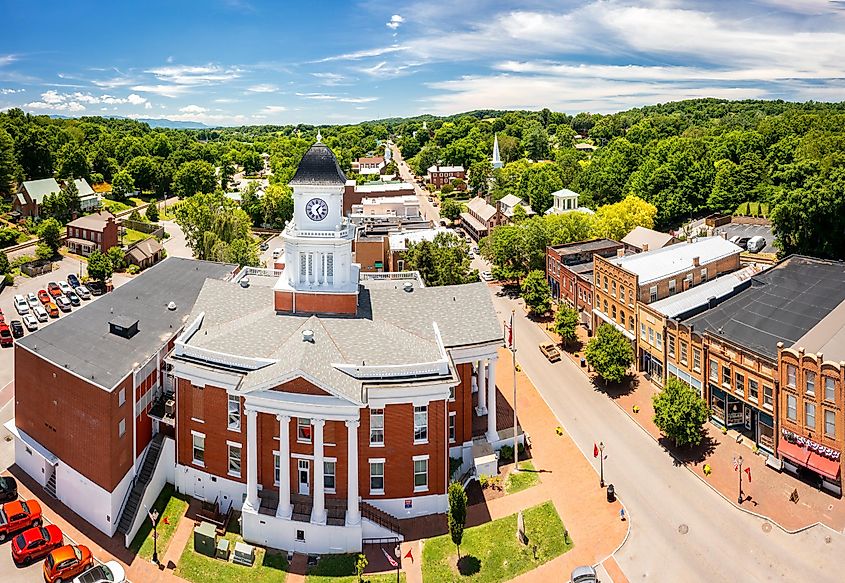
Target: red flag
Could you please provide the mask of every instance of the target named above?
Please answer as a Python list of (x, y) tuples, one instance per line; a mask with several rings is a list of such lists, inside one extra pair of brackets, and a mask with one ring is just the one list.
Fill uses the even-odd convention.
[(405, 558), (410, 559), (413, 564), (413, 561), (412, 548), (409, 548), (408, 552), (405, 554), (403, 558)]
[(598, 447), (594, 442), (594, 457), (598, 457), (599, 453)]
[(384, 555), (385, 556), (392, 567), (398, 567), (398, 564), (394, 558), (386, 551), (383, 548), (381, 549)]
[(751, 469), (750, 467), (746, 467), (745, 470), (748, 476), (748, 482), (751, 483)]
[(164, 516), (163, 521), (162, 519), (163, 524), (167, 525), (171, 524), (170, 523), (167, 516)]

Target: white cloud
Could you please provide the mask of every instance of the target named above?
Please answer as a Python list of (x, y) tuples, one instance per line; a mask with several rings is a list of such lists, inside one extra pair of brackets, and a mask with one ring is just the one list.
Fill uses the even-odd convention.
[(130, 104), (135, 105), (146, 104), (148, 100), (136, 94), (130, 94), (127, 98), (127, 100)]
[(393, 14), (390, 19), (386, 24), (387, 27), (396, 30), (404, 22), (404, 18), (398, 14)]
[(277, 105), (267, 105), (263, 109), (259, 111), (263, 114), (275, 114), (287, 111), (289, 109), (285, 106)]
[(205, 65), (194, 66), (184, 65), (170, 65), (146, 70), (160, 81), (179, 85), (205, 85), (230, 81), (241, 77), (241, 71), (233, 67), (226, 68), (210, 63)]
[(312, 92), (307, 93), (297, 92), (296, 96), (311, 100), (326, 101), (339, 99), (336, 95)]
[(247, 87), (247, 92), (258, 93), (272, 93), (278, 91), (279, 89), (276, 85), (270, 84), (258, 84)]
[(326, 57), (312, 62), (317, 63), (329, 62), (343, 60), (357, 60), (379, 56), (405, 50), (406, 47), (394, 44), (390, 46), (363, 50)]
[(145, 109), (149, 110), (153, 108), (153, 104), (148, 101), (144, 104)]
[(0, 55), (0, 67), (8, 65), (18, 60), (17, 55), (11, 54), (5, 55)]
[(348, 81), (347, 77), (339, 73), (327, 72), (315, 72), (310, 74), (321, 81), (323, 85), (330, 86), (341, 85)]
[(200, 114), (204, 113), (208, 111), (208, 109), (197, 105), (192, 104), (187, 106), (180, 108), (180, 112), (188, 114)]
[(306, 99), (318, 101), (336, 101), (344, 103), (363, 103), (375, 101), (379, 98), (377, 97), (358, 97), (343, 95), (337, 95), (321, 93), (306, 93), (298, 92), (294, 95)]
[(135, 85), (131, 87), (132, 90), (146, 93), (150, 93), (171, 98), (175, 98), (183, 95), (189, 91), (190, 87), (183, 85), (163, 85), (165, 84), (147, 85), (142, 84), (140, 85)]
[(378, 100), (378, 97), (340, 97), (336, 100), (343, 103), (351, 103), (355, 104), (372, 102)]
[(12, 94), (21, 93), (25, 91), (25, 89), (19, 88), (21, 89), (5, 88), (0, 88), (0, 95), (8, 95)]
[(85, 106), (79, 102), (71, 101), (67, 102), (53, 103), (42, 101), (36, 101), (25, 104), (24, 107), (29, 109), (36, 110), (62, 111), (71, 112), (79, 112), (85, 110)]

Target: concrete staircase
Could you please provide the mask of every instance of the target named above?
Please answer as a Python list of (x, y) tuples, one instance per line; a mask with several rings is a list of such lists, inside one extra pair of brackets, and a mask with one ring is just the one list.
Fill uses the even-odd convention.
[(401, 526), (401, 521), (394, 516), (366, 502), (361, 501), (360, 506), (361, 517), (369, 520), (378, 525), (398, 534), (402, 535)]
[(117, 531), (121, 534), (126, 535), (132, 527), (138, 512), (140, 504), (146, 489), (151, 479), (160, 455), (164, 438), (163, 433), (159, 433), (154, 436), (147, 450), (141, 469), (133, 483), (127, 500), (123, 509)]

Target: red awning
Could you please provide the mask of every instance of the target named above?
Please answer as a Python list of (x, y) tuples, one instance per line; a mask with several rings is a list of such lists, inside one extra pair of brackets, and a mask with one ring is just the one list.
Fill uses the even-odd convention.
[(810, 452), (810, 454), (807, 466), (811, 469), (824, 476), (834, 480), (838, 480), (840, 472), (840, 463), (838, 462), (822, 456), (814, 452)]
[(810, 453), (807, 449), (796, 444), (785, 441), (781, 441), (778, 445), (778, 453), (803, 466), (807, 466)]

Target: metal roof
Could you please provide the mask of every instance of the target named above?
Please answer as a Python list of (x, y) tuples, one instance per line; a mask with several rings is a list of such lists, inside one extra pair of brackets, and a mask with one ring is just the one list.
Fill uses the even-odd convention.
[(40, 205), (46, 195), (60, 192), (60, 187), (56, 180), (52, 178), (45, 178), (47, 179), (42, 179), (23, 182), (22, 187), (33, 201)]
[(762, 269), (756, 266), (749, 266), (735, 272), (722, 276), (699, 285), (682, 292), (650, 304), (649, 308), (669, 318), (680, 318), (702, 307), (708, 306), (711, 302), (719, 300), (751, 285), (750, 278)]
[(659, 280), (694, 268), (694, 259), (697, 258), (701, 267), (718, 260), (742, 252), (741, 248), (721, 237), (699, 238), (693, 242), (679, 243), (658, 249), (636, 254), (610, 258), (608, 261), (638, 276), (640, 285)]
[(487, 203), (485, 199), (481, 197), (474, 197), (467, 205), (468, 209), (477, 214), (482, 220), (486, 221), (493, 217), (496, 212), (496, 208), (488, 203)]
[(674, 238), (671, 234), (661, 232), (646, 228), (641, 226), (637, 226), (621, 240), (624, 243), (642, 249), (646, 243), (650, 250), (655, 250), (663, 247)]
[(301, 159), (296, 172), (289, 184), (294, 185), (336, 185), (343, 186), (346, 182), (346, 178), (334, 154), (330, 148), (321, 142), (317, 142), (311, 146)]

